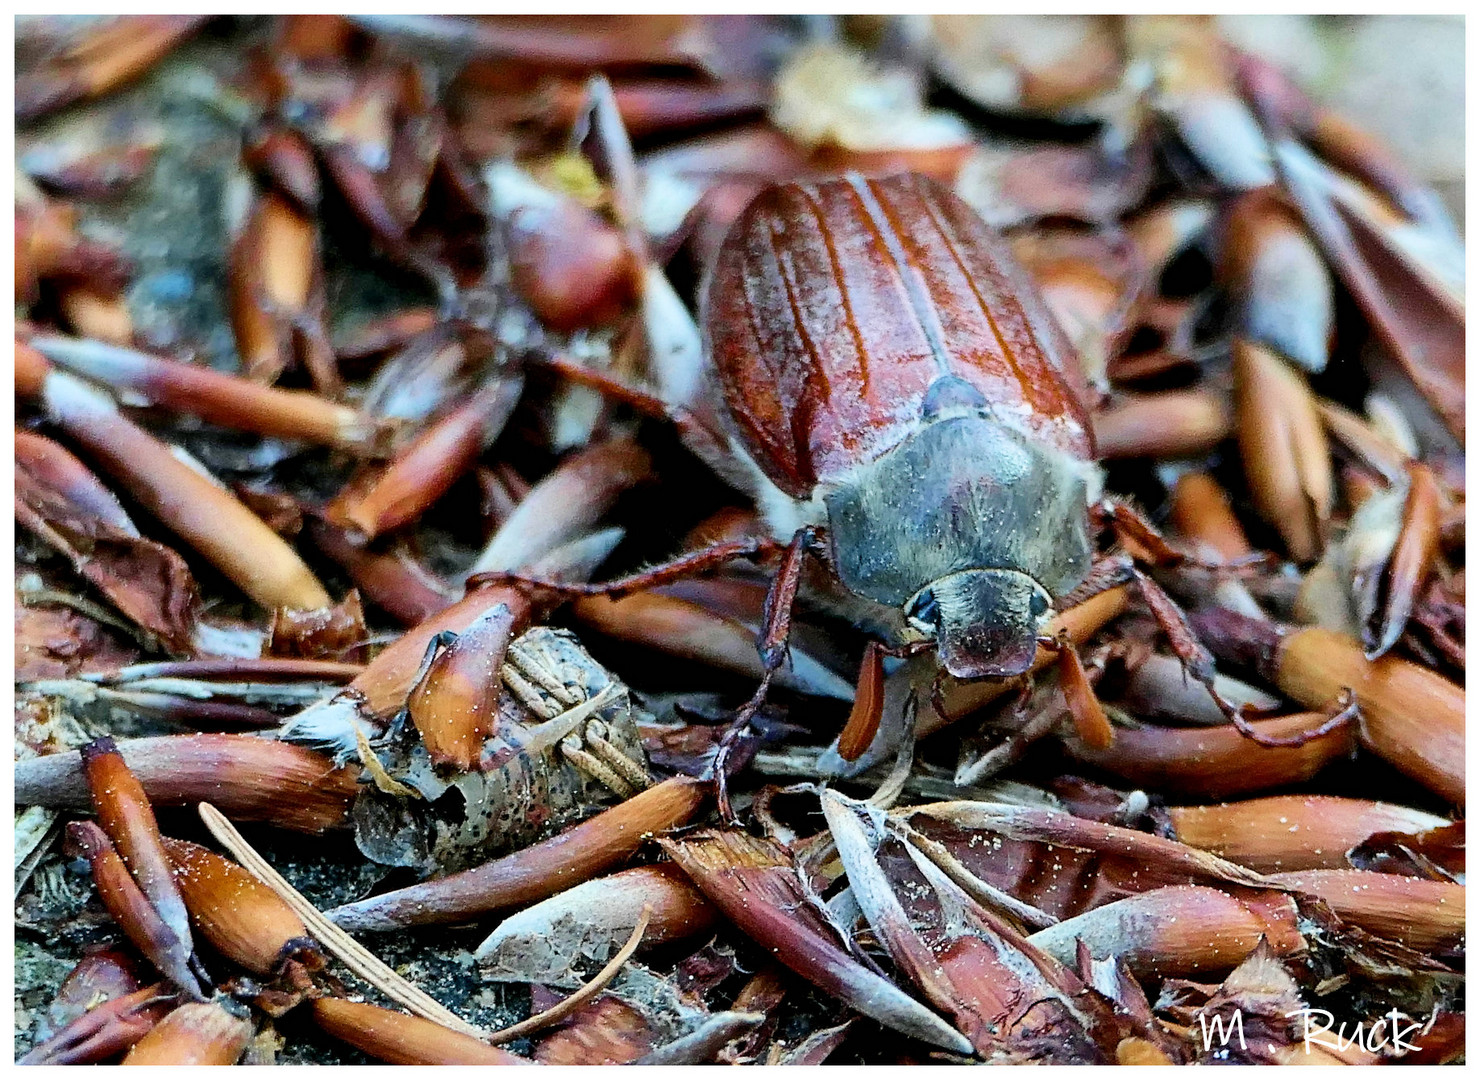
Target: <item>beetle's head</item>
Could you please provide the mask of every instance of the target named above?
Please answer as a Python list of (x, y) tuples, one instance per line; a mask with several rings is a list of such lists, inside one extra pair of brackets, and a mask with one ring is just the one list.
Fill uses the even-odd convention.
[(1053, 613), (1053, 600), (1083, 581), (1091, 560), (1086, 489), (1093, 468), (988, 417), (970, 414), (932, 422), (827, 495), (830, 538), (839, 579), (855, 594), (899, 609), (915, 635), (937, 640), (941, 666), (958, 678), (1007, 677), (1025, 672), (1034, 660), (1039, 630)]
[(1015, 676), (1028, 670), (1035, 658), (1040, 627), (1052, 612), (1052, 599), (1046, 589), (1030, 575), (1010, 568), (960, 571), (933, 581), (912, 600), (906, 616), (912, 629), (936, 640), (940, 663), (953, 676), (962, 679)]

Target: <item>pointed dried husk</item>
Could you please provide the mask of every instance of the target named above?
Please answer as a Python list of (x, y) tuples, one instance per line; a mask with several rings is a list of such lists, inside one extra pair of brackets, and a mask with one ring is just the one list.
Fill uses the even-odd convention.
[[(303, 748), (265, 738), (241, 735), (203, 734), (153, 737), (119, 741), (118, 750), (153, 805), (184, 805), (210, 800), (236, 820), (264, 821), (297, 831), (314, 833), (349, 825), (349, 807), (358, 793), (356, 767), (336, 768), (329, 759)], [(79, 752), (72, 751), (19, 761), (15, 766), (15, 804), (83, 809), (91, 805)]]
[(640, 947), (646, 949), (708, 932), (720, 917), (718, 911), (675, 865), (665, 863), (639, 867), (577, 885), (506, 918), (475, 951), (485, 978), (535, 982), (556, 986), (575, 986), (581, 981), (573, 967), (584, 961), (602, 962), (623, 945), (647, 907), (651, 915)]
[(522, 1057), (426, 1019), (382, 1008), (371, 1004), (324, 996), (313, 1001), (310, 1006), (314, 1020), (327, 1032), (378, 1060), (391, 1064), (416, 1065), (524, 1065), (533, 1063)]
[(1330, 796), (1284, 795), (1216, 805), (1171, 807), (1167, 810), (1176, 839), (1263, 873), (1347, 868), (1346, 853), (1377, 832), (1416, 834), (1449, 824), (1444, 818), (1419, 810), (1393, 804)]
[[(1170, 726), (1217, 727), (1227, 725), (1229, 720), (1204, 684), (1188, 679), (1182, 663), (1173, 655), (1157, 653), (1149, 656), (1129, 673), (1120, 702), (1124, 711), (1137, 718)], [(1282, 699), (1229, 676), (1219, 673), (1214, 675), (1214, 689), (1226, 700), (1237, 706), (1250, 706), (1252, 711), (1272, 715), (1281, 710)]]
[(104, 832), (93, 821), (70, 822), (66, 839), (72, 850), (87, 859), (99, 897), (108, 913), (126, 936), (165, 977), (192, 998), (201, 999), (200, 985), (189, 966), (192, 950), (188, 937), (182, 939), (161, 917), (148, 898), (130, 876), (126, 865)]
[(632, 440), (620, 439), (594, 445), (573, 455), (533, 487), (487, 545), (469, 573), (516, 570), (534, 562), (552, 550), (589, 530), (621, 494), (649, 472), (651, 457)]
[(866, 648), (862, 661), (852, 709), (837, 742), (837, 752), (846, 761), (854, 761), (865, 751), (877, 735), (885, 707), (883, 656), (876, 642), (870, 641)]
[(1168, 1056), (1166, 1052), (1148, 1040), (1135, 1036), (1124, 1039), (1116, 1047), (1116, 1063), (1120, 1065), (1137, 1066), (1149, 1066), (1174, 1065), (1179, 1064)]
[[(756, 647), (756, 632), (735, 619), (684, 598), (654, 591), (644, 591), (616, 598), (601, 596), (580, 598), (571, 605), (571, 612), (582, 624), (610, 637), (758, 679), (764, 674)], [(825, 695), (846, 700), (852, 694), (847, 682), (800, 649), (793, 648), (791, 665), (776, 676), (777, 685), (807, 693)]]
[(650, 835), (686, 822), (706, 799), (708, 784), (685, 777), (673, 777), (541, 843), (467, 871), (342, 906), (326, 914), (347, 932), (388, 931), (408, 926), (461, 921), (494, 911), (539, 901), (616, 866), (631, 857)]
[[(68, 502), (105, 525), (130, 536), (138, 536), (138, 530), (117, 499), (82, 462), (58, 444), (45, 437), (18, 426), (15, 430), (14, 443), (17, 468), (30, 475), (39, 485), (62, 496)], [(18, 475), (17, 495), (21, 490)]]
[(258, 975), (273, 975), (294, 953), (316, 954), (316, 949), (301, 920), (276, 893), (238, 865), (208, 849), (189, 842), (166, 838), (164, 844), (195, 929), (220, 953)]
[(1325, 369), (1334, 335), (1334, 294), (1331, 276), (1319, 252), (1293, 211), (1269, 187), (1248, 193), (1236, 202), (1226, 224), (1222, 269), (1231, 293), (1241, 304), (1242, 330), (1250, 339), (1265, 344), (1311, 373)]
[(111, 738), (105, 736), (83, 747), (80, 754), (93, 809), (100, 826), (113, 843), (132, 876), (162, 919), (180, 941), (185, 957), (193, 951), (187, 908), (178, 886), (149, 800), (140, 782), (129, 769)]
[(1440, 492), (1434, 473), (1421, 463), (1412, 462), (1408, 470), (1409, 486), (1403, 509), (1401, 530), (1384, 575), (1382, 604), (1361, 630), (1368, 659), (1376, 659), (1390, 650), (1398, 641), (1407, 625), (1416, 600), (1427, 580), (1439, 551), (1440, 511)]
[(1096, 447), (1103, 459), (1143, 457), (1167, 458), (1190, 457), (1206, 453), (1232, 433), (1232, 419), (1226, 395), (1200, 388), (1145, 394), (1121, 394), (1112, 405), (1092, 415)]
[(1028, 940), (1065, 963), (1073, 963), (1077, 942), (1083, 940), (1095, 958), (1114, 956), (1122, 959), (1139, 978), (1161, 978), (1232, 969), (1255, 949), (1262, 935), (1280, 956), (1306, 948), (1297, 926), (1298, 910), (1293, 899), (1278, 892), (1250, 890), (1238, 897), (1212, 887), (1189, 885), (1157, 889), (1113, 902), (1033, 934)]
[(266, 608), (314, 609), (330, 605), (328, 593), (293, 549), (228, 491), (177, 457), (173, 450), (122, 416), (108, 397), (69, 375), (55, 372), (46, 378), (41, 401), (48, 415), (132, 496), (254, 599)]
[(1234, 560), (1249, 554), (1251, 549), (1242, 526), (1233, 511), (1228, 495), (1212, 476), (1204, 472), (1188, 472), (1178, 479), (1171, 496), (1171, 520), (1176, 533), (1204, 544), (1223, 560)]
[(260, 192), (246, 223), (231, 247), (230, 318), (244, 372), (252, 380), (271, 384), (292, 362), (292, 319), (308, 306), (318, 268), (318, 236), (314, 221), (277, 191)]
[(1275, 680), (1280, 691), (1309, 708), (1323, 708), (1349, 686), (1355, 693), (1361, 713), (1360, 734), (1364, 744), (1412, 778), (1458, 805), (1464, 804), (1465, 690), (1429, 669), (1394, 655), (1369, 662), (1357, 640), (1317, 627), (1290, 633), (1279, 646)]
[(1223, 662), (1252, 671), (1306, 708), (1327, 709), (1347, 688), (1355, 693), (1360, 712), (1360, 734), (1363, 744), (1427, 787), (1461, 806), (1464, 798), (1464, 689), (1429, 669), (1393, 655), (1368, 662), (1357, 639), (1322, 628), (1295, 629), (1263, 618), (1252, 618), (1224, 608), (1205, 608), (1194, 613), (1192, 620), (1199, 637)]
[(131, 1048), (121, 1065), (235, 1065), (254, 1033), (251, 1021), (234, 1016), (219, 1005), (212, 1003), (186, 1003), (175, 1009)]
[(376, 605), (402, 626), (412, 627), (434, 616), (460, 600), (460, 592), (419, 564), (408, 552), (405, 546), (397, 544), (384, 551), (360, 546), (351, 540), (347, 532), (323, 520), (311, 519), (307, 524), (306, 533), (325, 555), (342, 567), (365, 598)]
[(873, 854), (877, 839), (858, 821), (857, 809), (870, 810), (825, 789), (821, 794), (822, 808), (853, 894), (869, 924), (903, 974), (915, 984), (935, 1006), (954, 1018), (956, 1028), (966, 1034), (977, 1052), (989, 1052), (991, 1047), (975, 1036), (984, 1025), (954, 984), (949, 972), (911, 924), (909, 917)]
[(1379, 200), (1360, 200), (1340, 204), (1333, 196), (1344, 179), (1293, 140), (1281, 139), (1274, 147), (1285, 187), (1332, 266), (1353, 295), (1376, 332), (1461, 445), (1465, 436), (1465, 328), (1463, 310), (1438, 282), (1404, 257), (1385, 225), (1374, 215)]
[(461, 772), (470, 771), (478, 762), (485, 739), (491, 735), (498, 717), (498, 699), (502, 689), (499, 673), (515, 629), (515, 613), (502, 604), (481, 614), (461, 632), (453, 643), (439, 651), (406, 702), (409, 713), (434, 765), (449, 765)]
[(1463, 948), (1465, 928), (1465, 888), (1455, 883), (1354, 869), (1307, 870), (1273, 875), (1272, 880), (1323, 899), (1340, 918), (1372, 933), (1426, 953), (1452, 953)]
[(697, 1065), (711, 1062), (723, 1048), (760, 1026), (766, 1019), (765, 1014), (737, 1010), (712, 1013), (694, 1030), (636, 1059), (634, 1065)]
[(1322, 549), (1335, 493), (1329, 448), (1313, 397), (1303, 378), (1266, 349), (1249, 341), (1237, 340), (1234, 346), (1234, 391), (1237, 432), (1251, 496), (1261, 515), (1279, 530), (1292, 557), (1301, 564), (1316, 560)]
[(608, 324), (637, 297), (641, 268), (620, 231), (572, 198), (558, 196), (547, 205), (525, 205), (514, 209), (507, 222), (511, 283), (545, 325), (559, 333)]
[(895, 812), (907, 818), (918, 815), (933, 818), (966, 830), (985, 830), (1013, 839), (1030, 841), (1131, 859), (1149, 875), (1174, 875), (1182, 880), (1208, 880), (1266, 888), (1268, 879), (1240, 865), (1194, 847), (1156, 835), (1080, 817), (1060, 810), (1014, 804), (964, 801), (926, 804)]
[(740, 930), (798, 974), (882, 1024), (911, 1037), (961, 1053), (971, 1053), (971, 1043), (934, 1014), (850, 956), (832, 930), (815, 913), (800, 888), (796, 870), (789, 855), (770, 841), (760, 840), (736, 830), (707, 829), (687, 836), (660, 841), (671, 857)]
[(342, 506), (331, 505), (329, 515), (336, 523), (348, 526), (368, 540), (416, 521), (473, 463), (477, 456), (498, 436), (519, 399), (524, 380), (518, 375), (496, 378), (428, 428), (417, 439), (399, 453), (371, 488)]
[(132, 349), (89, 340), (37, 334), (30, 343), (59, 367), (110, 387), (141, 395), (151, 403), (228, 428), (282, 438), (350, 448), (364, 447), (374, 434), (373, 422), (357, 410), (309, 392), (273, 388), (194, 364), (187, 364)]
[(504, 604), (513, 620), (512, 633), (517, 633), (529, 612), (529, 602), (515, 590), (495, 587), (472, 591), (463, 599), (410, 630), (381, 652), (350, 685), (349, 693), (360, 696), (364, 710), (374, 716), (389, 716), (404, 705), (414, 677), (420, 671), (428, 645), (437, 634), (447, 630), (462, 634), (480, 620), (490, 617), (496, 607)]

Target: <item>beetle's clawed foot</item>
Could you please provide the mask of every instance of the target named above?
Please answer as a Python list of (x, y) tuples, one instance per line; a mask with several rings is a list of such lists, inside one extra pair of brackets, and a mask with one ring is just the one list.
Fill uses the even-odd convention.
[(1297, 748), (1361, 720), (1356, 694), (1347, 687), (1328, 708), (1324, 719), (1313, 727), (1291, 735), (1273, 736), (1252, 727), (1243, 707), (1234, 705), (1208, 684), (1208, 689), (1219, 708), (1241, 734), (1258, 745), (1268, 748)]

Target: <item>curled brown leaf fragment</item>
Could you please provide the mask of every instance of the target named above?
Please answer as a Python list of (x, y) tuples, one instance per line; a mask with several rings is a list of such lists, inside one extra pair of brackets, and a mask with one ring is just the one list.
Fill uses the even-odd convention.
[(972, 1044), (933, 1013), (852, 957), (834, 929), (817, 914), (802, 891), (790, 856), (772, 842), (758, 840), (738, 831), (711, 829), (664, 841), (662, 846), (726, 916), (774, 955), (776, 959), (821, 988), (841, 998), (858, 1011), (899, 1032), (958, 1053), (971, 1053)]
[(80, 575), (99, 588), (118, 609), (146, 633), (155, 637), (172, 652), (187, 653), (192, 647), (199, 600), (196, 584), (183, 559), (172, 549), (142, 537), (113, 495), (85, 466), (61, 446), (39, 435), (18, 428), (15, 434), (16, 521), (66, 556)]

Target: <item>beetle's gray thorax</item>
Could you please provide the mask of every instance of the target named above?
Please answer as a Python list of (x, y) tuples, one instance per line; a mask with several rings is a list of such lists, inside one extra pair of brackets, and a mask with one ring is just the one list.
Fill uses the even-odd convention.
[(1056, 598), (1081, 583), (1090, 566), (1091, 550), (1086, 510), (1091, 466), (987, 417), (968, 414), (931, 423), (824, 496), (838, 578), (854, 593), (884, 605), (903, 607), (932, 583), (967, 570), (1005, 570), (1023, 573)]

